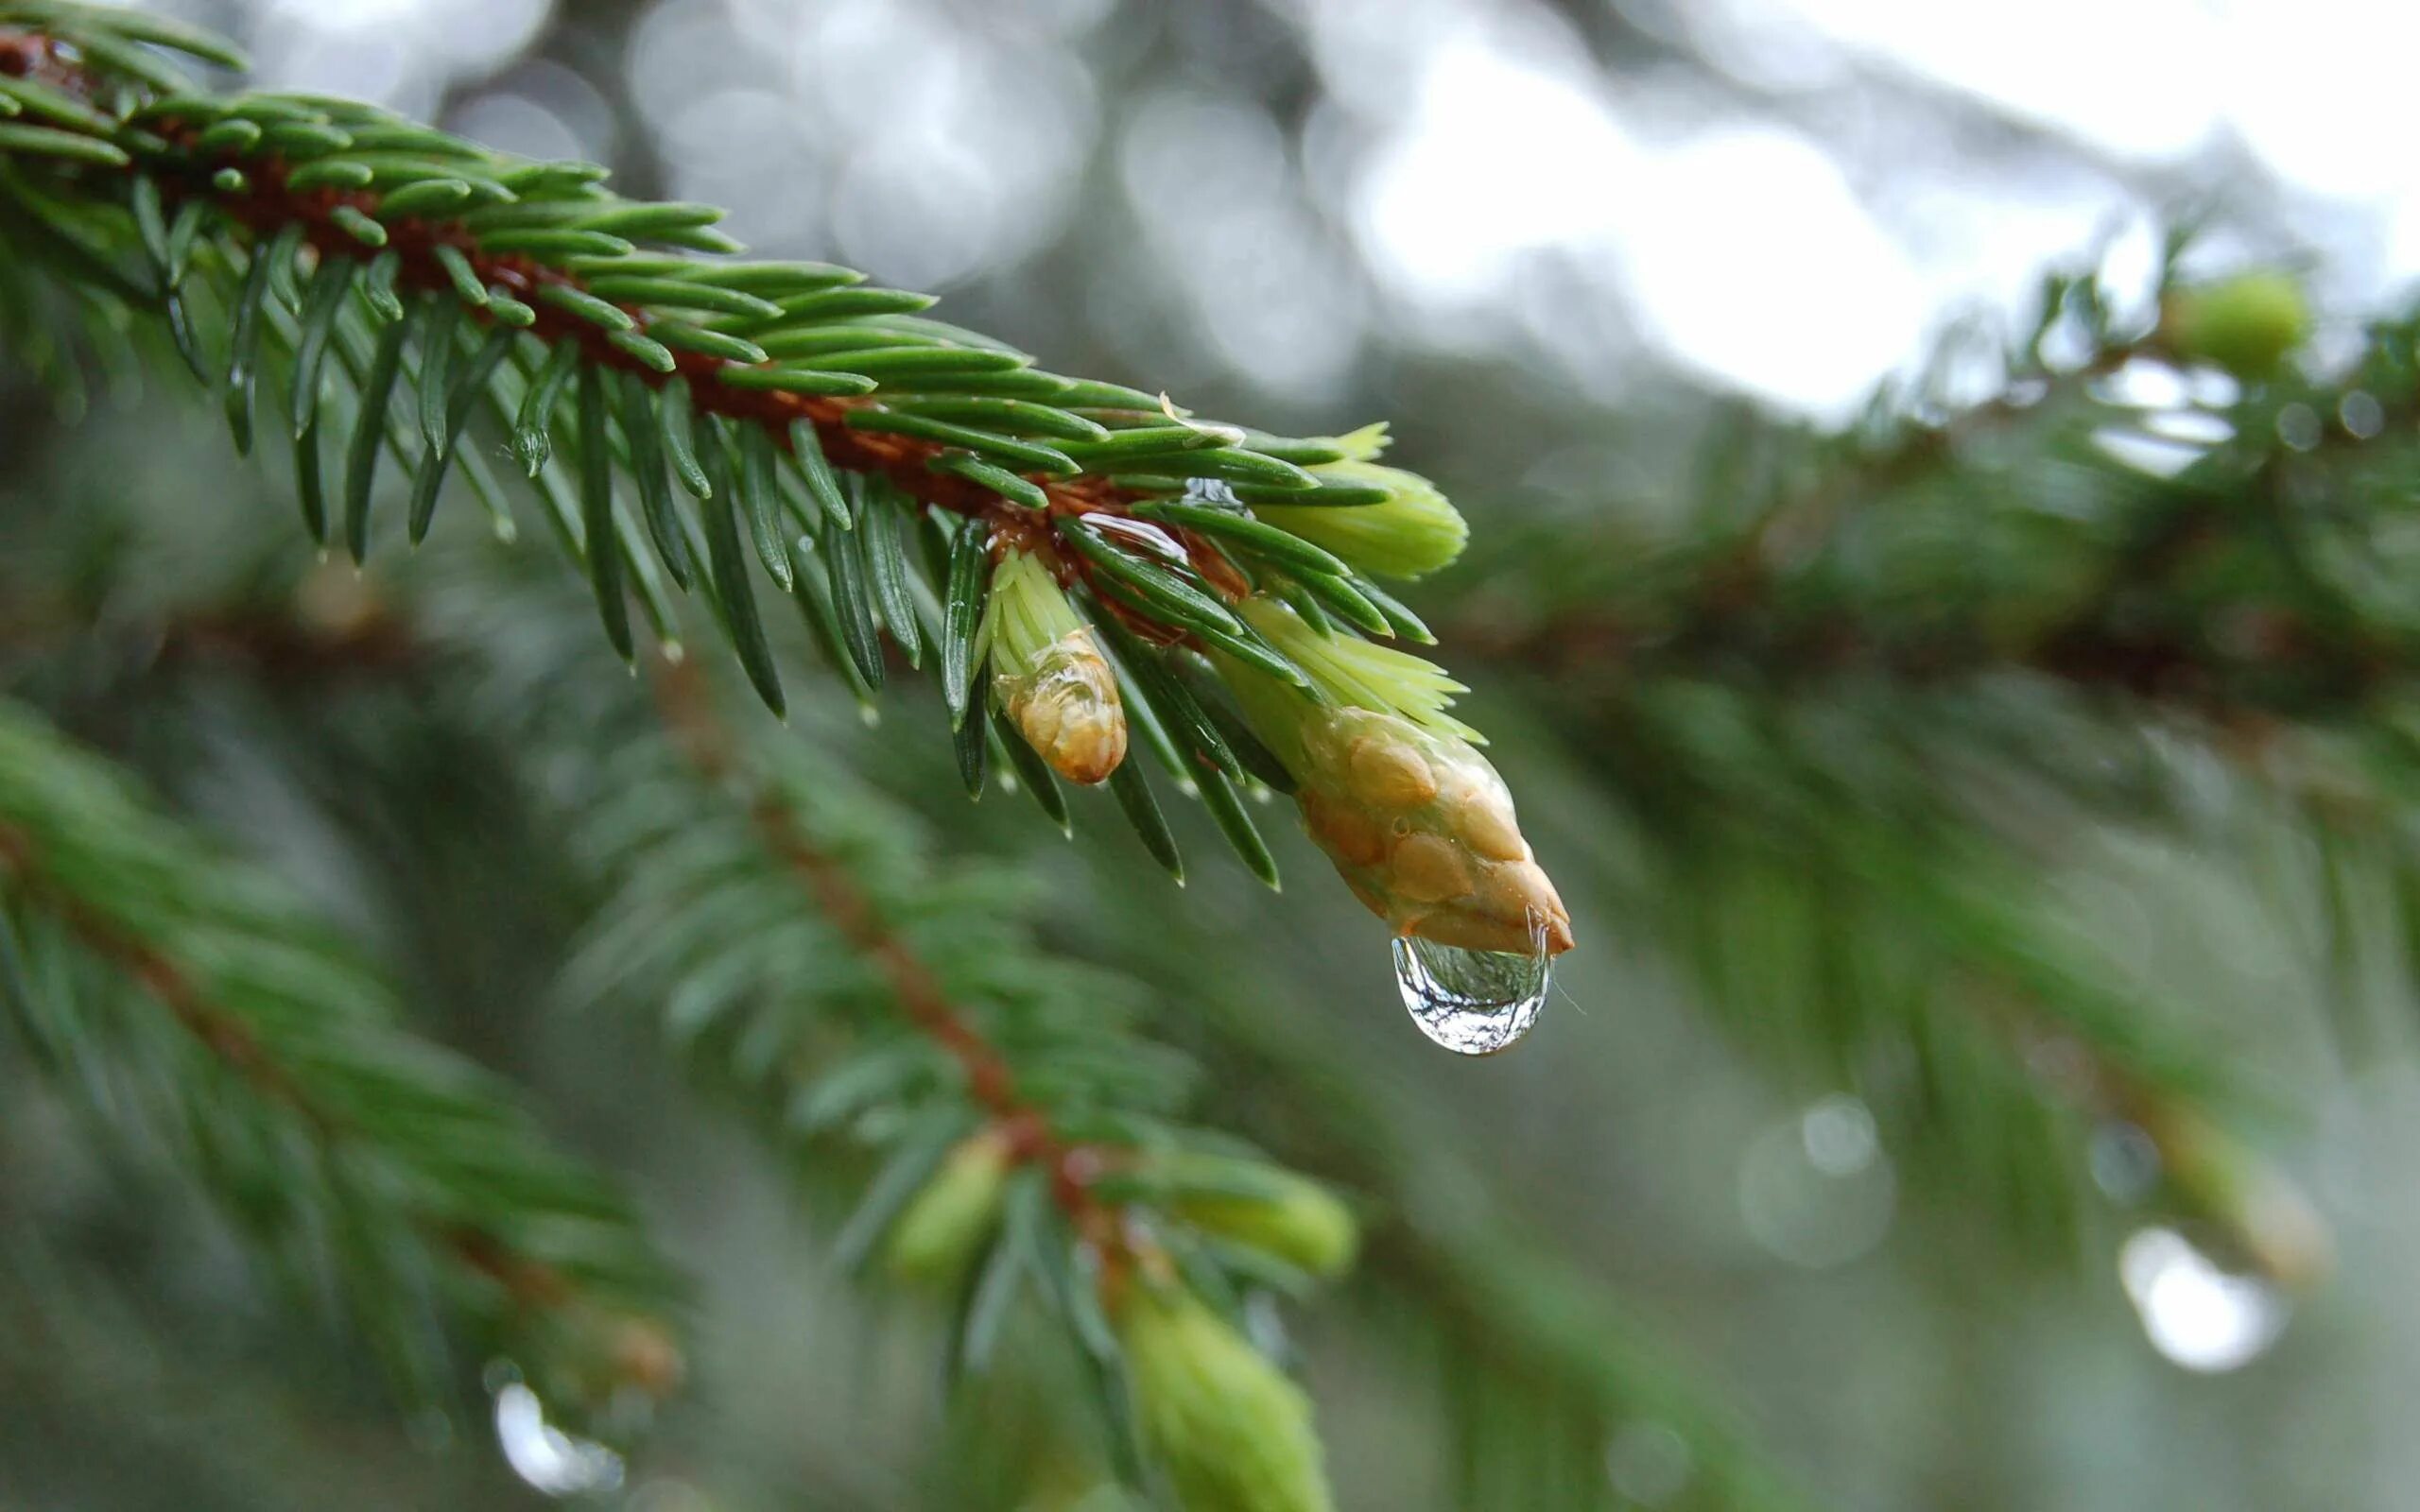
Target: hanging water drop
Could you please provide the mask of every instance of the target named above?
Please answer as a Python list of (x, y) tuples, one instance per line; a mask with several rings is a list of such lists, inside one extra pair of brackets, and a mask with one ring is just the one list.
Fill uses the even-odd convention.
[(602, 1444), (571, 1435), (549, 1423), (544, 1402), (510, 1365), (500, 1363), (490, 1371), (494, 1396), (494, 1424), (499, 1446), (514, 1472), (530, 1486), (548, 1496), (560, 1498), (591, 1494), (619, 1487), (625, 1471), (621, 1456)]
[(2239, 1368), (2263, 1353), (2282, 1332), (2291, 1309), (2286, 1297), (2262, 1277), (2225, 1270), (2185, 1237), (2169, 1228), (2149, 1228), (2135, 1233), (2121, 1245), (2118, 1266), (2121, 1281), (2153, 1347), (2171, 1362), (2195, 1372), (2217, 1373)]
[(1431, 1040), (1458, 1054), (1477, 1056), (1501, 1051), (1519, 1040), (1533, 1025), (1550, 988), (1551, 966), (1544, 931), (1539, 929), (1531, 951), (1519, 953), (1466, 950), (1416, 937), (1399, 937), (1391, 942), (1396, 977), (1404, 1004), (1418, 1026)]

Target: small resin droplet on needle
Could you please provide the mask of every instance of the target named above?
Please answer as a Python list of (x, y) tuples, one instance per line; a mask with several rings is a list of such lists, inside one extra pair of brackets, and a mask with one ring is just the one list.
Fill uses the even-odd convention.
[(1416, 1024), (1432, 1041), (1458, 1054), (1476, 1056), (1503, 1051), (1525, 1035), (1535, 1022), (1551, 987), (1551, 964), (1543, 923), (1533, 927), (1533, 945), (1529, 952), (1477, 951), (1443, 945), (1416, 936), (1397, 938), (1391, 942), (1395, 974), (1404, 1004)]

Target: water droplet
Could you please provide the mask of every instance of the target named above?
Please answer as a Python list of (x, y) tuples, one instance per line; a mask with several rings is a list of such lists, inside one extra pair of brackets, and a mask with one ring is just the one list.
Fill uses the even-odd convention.
[(2152, 1346), (2170, 1362), (2195, 1372), (2217, 1373), (2239, 1368), (2263, 1353), (2283, 1332), (2291, 1308), (2279, 1290), (2259, 1277), (2224, 1270), (2184, 1236), (2166, 1228), (2149, 1228), (2132, 1234), (2119, 1248), (2119, 1277)]
[(2385, 426), (2385, 415), (2379, 401), (2365, 391), (2357, 390), (2344, 396), (2338, 407), (2338, 419), (2347, 433), (2359, 439), (2370, 439), (2380, 434)]
[(1147, 521), (1098, 513), (1087, 513), (1081, 517), (1084, 524), (1098, 532), (1115, 539), (1131, 549), (1176, 563), (1187, 561), (1187, 554), (1180, 541), (1167, 530)]
[(1501, 1051), (1519, 1040), (1533, 1025), (1550, 988), (1551, 970), (1542, 927), (1532, 950), (1525, 953), (1472, 951), (1414, 937), (1398, 937), (1392, 942), (1393, 964), (1402, 999), (1414, 1021), (1432, 1041), (1459, 1054), (1477, 1056)]
[(2096, 1184), (2114, 1201), (2132, 1205), (2147, 1199), (2160, 1180), (2164, 1166), (2156, 1144), (2141, 1127), (2130, 1122), (2116, 1119), (2105, 1121), (2092, 1134), (2088, 1153), (2089, 1168)]
[(494, 1423), (499, 1444), (511, 1469), (530, 1486), (550, 1497), (566, 1497), (614, 1489), (622, 1483), (624, 1469), (621, 1457), (604, 1445), (568, 1434), (547, 1422), (544, 1402), (531, 1388), (517, 1379), (504, 1379), (494, 1393)]
[(1743, 1221), (1752, 1237), (1779, 1258), (1813, 1270), (1843, 1265), (1866, 1254), (1886, 1236), (1895, 1212), (1896, 1178), (1893, 1165), (1881, 1149), (1873, 1114), (1862, 1101), (1844, 1093), (1824, 1098), (1754, 1140), (1742, 1157), (1738, 1172), (1738, 1199)]
[(1880, 1153), (1876, 1125), (1872, 1113), (1858, 1098), (1845, 1094), (1835, 1094), (1818, 1101), (1801, 1116), (1801, 1143), (1809, 1164), (1824, 1175), (1839, 1177), (1852, 1177), (1869, 1167)]

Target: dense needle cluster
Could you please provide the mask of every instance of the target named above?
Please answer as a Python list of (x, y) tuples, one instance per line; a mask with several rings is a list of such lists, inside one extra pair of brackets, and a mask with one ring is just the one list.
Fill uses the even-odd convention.
[[(712, 206), (622, 200), (592, 163), (517, 161), (356, 102), (284, 94), (199, 93), (143, 43), (160, 43), (233, 66), (223, 45), (155, 20), (60, 4), (0, 5), (0, 195), (13, 243), (73, 266), (115, 342), (167, 339), (222, 400), (240, 450), (277, 416), (309, 531), (364, 559), (379, 533), (379, 472), (389, 457), (409, 474), (405, 533), (419, 541), (457, 474), (507, 535), (516, 528), (480, 437), (495, 432), (533, 482), (552, 534), (585, 567), (608, 637), (626, 659), (635, 653), (630, 599), (667, 645), (680, 641), (682, 593), (703, 598), (762, 699), (779, 713), (786, 700), (762, 603), (769, 590), (793, 599), (810, 635), (862, 697), (935, 651), (967, 786), (979, 794), (995, 749), (1033, 776), (1108, 783), (1153, 854), (1181, 876), (1177, 848), (1147, 780), (1125, 762), (1131, 736), (1209, 810), (1246, 863), (1273, 883), (1274, 867), (1238, 795), (1279, 771), (1213, 680), (1273, 682), (1305, 709), (1340, 704), (1389, 715), (1445, 681), (1424, 661), (1343, 688), (1263, 630), (1281, 604), (1307, 647), (1431, 637), (1374, 578), (1416, 576), (1453, 560), (1467, 532), (1449, 502), (1417, 475), (1376, 464), (1383, 426), (1332, 438), (1285, 438), (1195, 418), (1160, 394), (1040, 371), (1025, 353), (922, 314), (934, 301), (823, 263), (738, 261)], [(1401, 933), (1425, 933), (1438, 915), (1373, 904)], [(1355, 864), (1363, 898), (1393, 890), (1383, 864)], [(1570, 943), (1559, 904), (1541, 908), (1548, 949)], [(1447, 835), (1460, 816), (1426, 811), (1403, 821)], [(130, 227), (148, 266), (118, 261)]]
[[(901, 922), (916, 905), (868, 891), (817, 834), (798, 793), (742, 775), (703, 727), (681, 653), (683, 593), (700, 599), (761, 701), (786, 711), (769, 601), (789, 597), (808, 637), (863, 700), (900, 665), (937, 667), (969, 792), (1003, 759), (1063, 825), (1057, 781), (1107, 785), (1154, 856), (1182, 878), (1176, 840), (1132, 750), (1143, 747), (1267, 881), (1276, 872), (1242, 799), (1262, 786), (1289, 792), (1356, 892), (1400, 935), (1523, 953), (1567, 949), (1570, 925), (1470, 731), (1441, 713), (1459, 687), (1429, 662), (1377, 643), (1432, 637), (1374, 578), (1419, 576), (1453, 560), (1467, 530), (1426, 480), (1378, 463), (1383, 426), (1335, 438), (1285, 438), (1197, 419), (1160, 394), (1039, 371), (1026, 354), (924, 315), (933, 301), (822, 263), (739, 261), (712, 207), (622, 200), (594, 164), (518, 161), (354, 101), (198, 88), (158, 48), (240, 68), (222, 43), (158, 18), (44, 0), (0, 0), (0, 338), (72, 397), (88, 359), (182, 365), (216, 395), (239, 452), (279, 441), (312, 540), (364, 562), (389, 532), (423, 541), (458, 479), (508, 540), (519, 529), (494, 464), (507, 455), (531, 485), (549, 535), (583, 569), (609, 642), (635, 660), (632, 605), (668, 655), (666, 718), (708, 782), (747, 799), (727, 837), (783, 915), (807, 905), (883, 974), (898, 1021), (832, 1070), (821, 1090), (902, 1054), (926, 1082), (884, 1087), (919, 1115), (866, 1137), (884, 1160), (838, 1247), (961, 1291), (969, 1358), (1028, 1282), (1070, 1322), (1113, 1409), (1108, 1458), (1130, 1485), (1163, 1474), (1190, 1508), (1327, 1506), (1306, 1401), (1238, 1326), (1242, 1292), (1333, 1276), (1354, 1255), (1357, 1223), (1323, 1187), (1160, 1121), (1154, 1077), (1042, 1046), (1001, 1015), (1020, 991), (925, 963)], [(577, 1259), (527, 1258), (449, 1215), (428, 1221), (436, 1257), (497, 1280), (516, 1323), (562, 1314)], [(605, 1331), (603, 1375), (568, 1383), (569, 1394), (671, 1383), (663, 1334)], [(238, 1070), (260, 1075), (259, 1047), (216, 1034), (232, 1013), (182, 988), (158, 995)], [(1354, 788), (1381, 745), (1436, 774), (1415, 798)], [(1383, 846), (1339, 845), (1338, 802), (1378, 802)], [(60, 865), (45, 847), (0, 855), (20, 883)], [(307, 1143), (337, 1141), (338, 1126), (298, 1106)], [(722, 894), (683, 886), (664, 907), (716, 906)], [(767, 1017), (735, 1054), (748, 1060), (778, 1031)], [(695, 1020), (699, 1005), (676, 990), (666, 1012)], [(1321, 730), (1357, 732), (1342, 759)]]

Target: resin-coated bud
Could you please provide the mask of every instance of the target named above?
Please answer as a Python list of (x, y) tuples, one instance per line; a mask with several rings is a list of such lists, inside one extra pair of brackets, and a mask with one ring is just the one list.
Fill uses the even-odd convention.
[(1307, 1400), (1299, 1388), (1224, 1321), (1187, 1293), (1137, 1286), (1127, 1294), (1117, 1318), (1144, 1436), (1165, 1469), (1184, 1512), (1329, 1512), (1332, 1507)]
[(1346, 1205), (1321, 1184), (1289, 1172), (1219, 1156), (1186, 1155), (1171, 1159), (1163, 1169), (1178, 1192), (1167, 1203), (1168, 1211), (1205, 1231), (1265, 1252), (1313, 1277), (1327, 1278), (1340, 1274), (1351, 1264), (1357, 1248), (1357, 1224)]
[(1362, 573), (1392, 577), (1417, 577), (1447, 566), (1461, 555), (1468, 537), (1466, 522), (1434, 484), (1417, 474), (1367, 461), (1348, 460), (1315, 467), (1310, 471), (1331, 483), (1384, 488), (1390, 495), (1381, 503), (1343, 507), (1265, 504), (1254, 507), (1257, 517), (1331, 552)]
[(995, 571), (984, 627), (993, 667), (994, 696), (1026, 740), (1054, 771), (1070, 782), (1088, 785), (1105, 782), (1124, 758), (1128, 744), (1127, 723), (1115, 675), (1047, 568), (1028, 553), (1011, 553)]
[(1492, 766), (1472, 746), (1456, 737), (1430, 731), (1402, 716), (1365, 709), (1328, 706), (1310, 711), (1302, 722), (1297, 794), (1307, 829), (1357, 897), (1401, 934), (1470, 950), (1562, 953), (1573, 944), (1568, 913), (1520, 832), (1509, 792)]
[(2247, 381), (2272, 376), (2311, 333), (2311, 311), (2301, 284), (2290, 275), (2276, 270), (2253, 270), (2206, 285), (2181, 289), (2167, 296), (2162, 311), (2160, 334), (2168, 347), (2181, 357), (2213, 363)]
[(892, 1273), (907, 1280), (947, 1281), (961, 1272), (998, 1221), (1010, 1159), (1009, 1141), (996, 1130), (986, 1130), (959, 1143), (895, 1223), (886, 1247), (886, 1261)]

